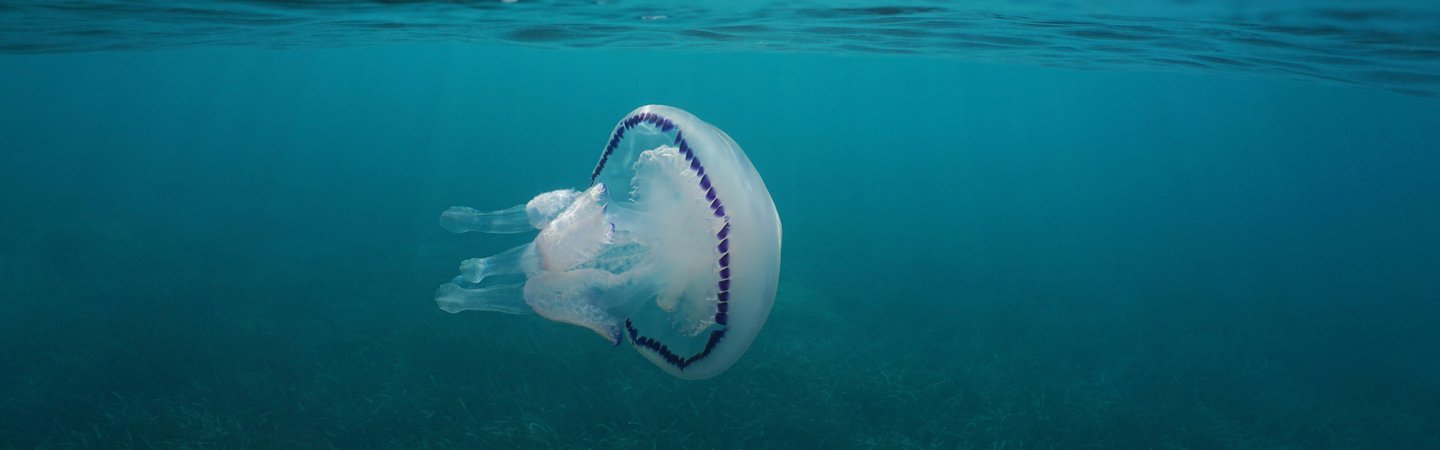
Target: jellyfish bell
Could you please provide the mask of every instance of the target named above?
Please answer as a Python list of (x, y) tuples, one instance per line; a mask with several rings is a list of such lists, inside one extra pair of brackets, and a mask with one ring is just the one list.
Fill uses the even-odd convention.
[[(452, 232), (511, 233), (539, 229), (534, 241), (496, 255), (461, 262), (461, 274), (437, 290), (436, 303), (445, 311), (481, 310), (523, 314), (533, 312), (548, 319), (589, 328), (616, 346), (624, 340), (653, 363), (679, 378), (706, 379), (725, 371), (745, 352), (766, 320), (774, 300), (780, 264), (781, 226), (774, 204), (760, 176), (739, 146), (726, 133), (678, 108), (650, 104), (632, 111), (614, 128), (584, 191), (560, 190), (540, 194), (526, 204), (488, 213), (456, 206), (442, 214), (441, 225)], [(485, 283), (495, 275), (524, 275), (524, 283)]]

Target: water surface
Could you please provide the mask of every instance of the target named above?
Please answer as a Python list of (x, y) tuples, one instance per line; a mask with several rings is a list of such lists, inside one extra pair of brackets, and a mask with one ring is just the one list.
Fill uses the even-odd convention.
[(907, 54), (1096, 70), (1159, 70), (1231, 74), (1264, 74), (1375, 87), (1417, 95), (1433, 95), (1440, 91), (1440, 3), (1408, 0), (1238, 1), (1195, 2), (1059, 1), (900, 2), (843, 1), (827, 2), (718, 1), (674, 2), (604, 0), (544, 1), (295, 2), (291, 1), (69, 1), (19, 0), (0, 7), (0, 52), (58, 52), (166, 48), (205, 45), (285, 47), (324, 47), (412, 41), (512, 43), (555, 48), (609, 48), (884, 54)]

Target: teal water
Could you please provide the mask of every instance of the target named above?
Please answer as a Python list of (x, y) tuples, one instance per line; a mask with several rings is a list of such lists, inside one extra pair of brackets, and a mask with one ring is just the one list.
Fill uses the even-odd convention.
[[(1416, 75), (1371, 82), (1342, 73), (1434, 74), (1439, 46), (1420, 12), (1334, 2), (1324, 37), (1301, 42), (1323, 54), (1369, 49), (1344, 72), (1316, 62), (1307, 74), (1108, 63), (1092, 52), (1072, 57), (1098, 64), (1052, 64), (1044, 48), (1017, 43), (1002, 53), (885, 52), (860, 37), (831, 35), (821, 49), (688, 44), (643, 30), (611, 30), (606, 40), (516, 41), (515, 27), (544, 28), (561, 19), (516, 5), (484, 6), (483, 16), (520, 25), (475, 24), (471, 34), (364, 31), (332, 23), (378, 17), (405, 24), (438, 15), (376, 5), (293, 8), (281, 2), (216, 2), (207, 16), (229, 24), (174, 38), (161, 24), (204, 26), (152, 11), (72, 12), (51, 21), (119, 30), (52, 39), (24, 31), (42, 8), (1, 5), (0, 169), (0, 448), (256, 447), (889, 448), (1426, 448), (1440, 446), (1440, 331), (1440, 209), (1440, 135), (1434, 79)], [(718, 378), (698, 382), (673, 379), (625, 346), (615, 348), (585, 329), (525, 316), (441, 312), (432, 297), (461, 259), (492, 254), (529, 240), (529, 235), (451, 235), (435, 222), (449, 205), (506, 208), (544, 190), (583, 186), (612, 126), (629, 110), (650, 102), (680, 106), (724, 130), (743, 146), (769, 187), (786, 227), (783, 266), (774, 312), (747, 354)], [(1118, 11), (1234, 31), (1235, 23), (1296, 25), (1292, 19), (1217, 2)], [(1119, 32), (1100, 10), (990, 3), (971, 11), (901, 10), (862, 17), (1025, 13)], [(564, 23), (654, 25), (628, 9), (599, 18), (575, 12)], [(791, 30), (816, 13), (727, 14)], [(257, 10), (269, 16), (323, 18), (303, 23), (241, 21)], [(1045, 45), (1090, 46), (1084, 35), (1052, 34)], [(1229, 49), (1229, 58), (1306, 62)], [(1389, 41), (1338, 40), (1359, 33)], [(680, 21), (676, 30), (717, 27)]]
[(1258, 74), (1387, 89), (1411, 95), (1437, 95), (1440, 84), (1440, 3), (1412, 0), (1272, 0), (1261, 2), (1236, 0), (1145, 2), (1122, 0), (979, 0), (959, 3), (933, 0), (891, 3), (868, 0), (791, 1), (755, 0), (699, 0), (681, 3), (649, 0), (550, 0), (330, 1), (242, 0), (215, 1), (95, 0), (76, 2), (15, 0), (0, 6), (0, 52), (32, 53), (146, 49), (214, 45), (278, 48), (306, 48), (405, 42), (457, 42), (504, 43), (546, 48), (613, 48), (756, 52), (817, 52), (851, 54), (907, 54), (1079, 69)]

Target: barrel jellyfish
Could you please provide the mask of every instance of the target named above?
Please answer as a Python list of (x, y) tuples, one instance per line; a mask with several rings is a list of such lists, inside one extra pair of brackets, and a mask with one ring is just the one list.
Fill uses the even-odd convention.
[(584, 190), (565, 189), (542, 193), (522, 205), (490, 212), (455, 206), (441, 214), (441, 226), (452, 232), (514, 233), (539, 230), (534, 241), (489, 257), (463, 260), (459, 275), (438, 289), (435, 302), (446, 312), (479, 310), (521, 314), (535, 313), (545, 318), (588, 328), (616, 346), (623, 340), (659, 367), (682, 379), (706, 379), (725, 371), (746, 351), (768, 317), (776, 292), (780, 264), (781, 224), (767, 187), (743, 151), (725, 132), (676, 107), (652, 105), (635, 109), (615, 126)]

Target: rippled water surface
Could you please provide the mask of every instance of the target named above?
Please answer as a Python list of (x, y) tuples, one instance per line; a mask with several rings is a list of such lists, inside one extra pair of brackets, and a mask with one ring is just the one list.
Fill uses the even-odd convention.
[(1440, 3), (1427, 1), (1122, 2), (1118, 1), (928, 2), (785, 2), (523, 1), (347, 2), (329, 1), (20, 1), (0, 3), (0, 52), (62, 52), (211, 45), (286, 47), (345, 46), (410, 40), (504, 42), (553, 47), (597, 47), (914, 54), (1088, 69), (1134, 68), (1225, 73), (1260, 73), (1382, 88), (1415, 95), (1440, 93)]

